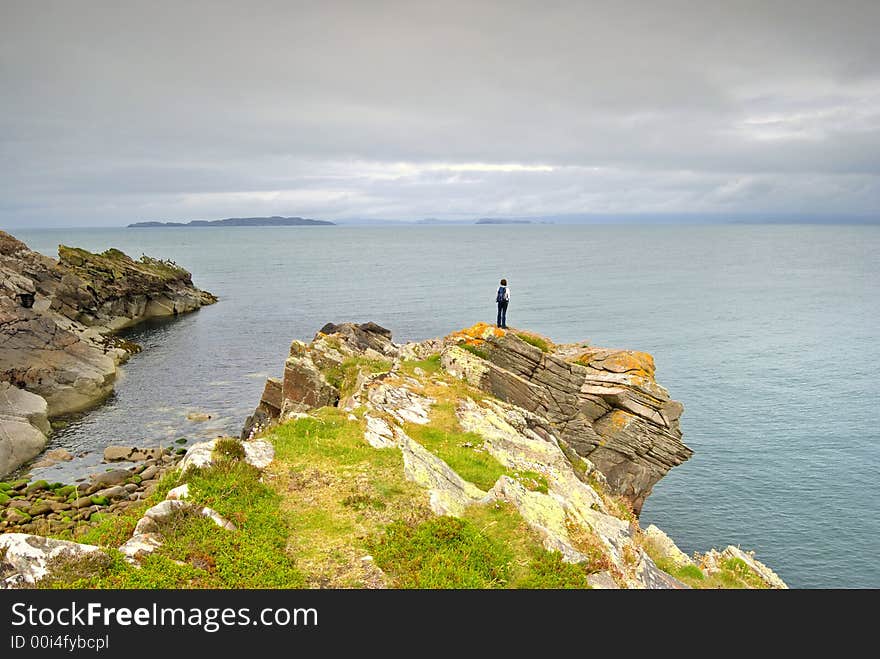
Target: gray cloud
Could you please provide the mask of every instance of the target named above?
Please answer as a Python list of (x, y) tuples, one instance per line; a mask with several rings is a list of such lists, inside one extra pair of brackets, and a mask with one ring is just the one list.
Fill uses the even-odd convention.
[(880, 70), (875, 32), (880, 16), (877, 2), (797, 2), (641, 2), (155, 2), (149, 3), (71, 2), (7, 3), (0, 31), (0, 225), (118, 224), (132, 221), (278, 213), (332, 218), (369, 217), (404, 218), (576, 213), (697, 212), (872, 214), (880, 211)]

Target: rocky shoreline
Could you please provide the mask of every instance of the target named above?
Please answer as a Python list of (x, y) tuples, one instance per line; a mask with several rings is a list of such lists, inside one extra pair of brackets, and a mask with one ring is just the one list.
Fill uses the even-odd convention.
[[(162, 476), (171, 469), (175, 469), (182, 456), (169, 449), (156, 449), (141, 450), (142, 463), (123, 469), (113, 469), (93, 475), (88, 482), (68, 485), (41, 480), (30, 482), (26, 479), (9, 482), (0, 482), (0, 533), (12, 532), (42, 535), (58, 535), (70, 530), (75, 538), (97, 513), (118, 513), (152, 494)], [(104, 452), (113, 451), (118, 447), (109, 447)]]
[(119, 365), (140, 348), (113, 335), (117, 331), (151, 318), (176, 316), (216, 302), (217, 297), (194, 286), (190, 272), (174, 263), (145, 256), (136, 261), (114, 248), (100, 254), (61, 245), (58, 261), (33, 251), (10, 234), (0, 231), (0, 365), (0, 478), (39, 454), (48, 441), (50, 419), (93, 407), (112, 392)]

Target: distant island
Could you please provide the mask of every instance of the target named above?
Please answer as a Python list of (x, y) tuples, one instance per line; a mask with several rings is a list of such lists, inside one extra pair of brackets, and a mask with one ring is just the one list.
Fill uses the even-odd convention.
[(492, 218), (483, 218), (476, 220), (475, 224), (482, 225), (492, 225), (515, 224), (533, 224), (532, 220), (522, 219), (493, 218)]
[(129, 224), (127, 228), (187, 227), (235, 226), (246, 227), (268, 226), (272, 227), (287, 226), (334, 226), (334, 222), (296, 217), (287, 217), (274, 216), (270, 217), (231, 218), (216, 220), (193, 220), (185, 223), (181, 222), (168, 222), (148, 221)]

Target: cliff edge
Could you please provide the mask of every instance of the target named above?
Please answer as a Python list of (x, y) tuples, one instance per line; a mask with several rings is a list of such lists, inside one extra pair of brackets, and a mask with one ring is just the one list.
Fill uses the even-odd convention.
[[(391, 332), (375, 324), (326, 324), (310, 343), (292, 342), (282, 377), (268, 379), (259, 405), (238, 438), (220, 438), (188, 447), (185, 458), (141, 494), (147, 471), (110, 471), (124, 484), (89, 494), (93, 488), (57, 488), (45, 483), (0, 483), (0, 587), (153, 588), (725, 588), (786, 588), (785, 582), (753, 555), (734, 546), (689, 556), (653, 524), (642, 530), (631, 503), (642, 500), (657, 477), (691, 453), (681, 442), (676, 420), (682, 409), (654, 381), (649, 355), (576, 346), (555, 346), (543, 337), (513, 330), (506, 333), (481, 325), (438, 339), (402, 345), (393, 342)], [(602, 417), (625, 415), (626, 422), (608, 432)], [(571, 419), (599, 438), (579, 443), (586, 430), (573, 434)], [(124, 509), (113, 511), (112, 499), (128, 496)], [(591, 457), (605, 459), (607, 475)], [(563, 396), (571, 385), (574, 404)]]
[(3, 283), (0, 287), (0, 475), (6, 474), (39, 453), (45, 445), (49, 418), (88, 408), (111, 393), (118, 365), (139, 348), (114, 338), (113, 332), (150, 318), (170, 316), (191, 311), (216, 301), (216, 297), (194, 286), (189, 272), (173, 263), (144, 256), (138, 262), (114, 248), (99, 254), (60, 245), (58, 261), (33, 251), (10, 234), (0, 231), (0, 271)]

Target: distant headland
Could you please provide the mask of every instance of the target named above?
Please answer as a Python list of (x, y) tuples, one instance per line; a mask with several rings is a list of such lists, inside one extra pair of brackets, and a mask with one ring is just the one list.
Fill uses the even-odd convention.
[(317, 226), (336, 225), (330, 221), (309, 219), (298, 217), (289, 217), (273, 216), (271, 217), (231, 218), (216, 220), (194, 220), (187, 222), (168, 222), (148, 221), (129, 224), (127, 228), (192, 227), (233, 226), (251, 227), (262, 226), (276, 227), (281, 226)]
[(475, 221), (475, 224), (482, 225), (497, 225), (520, 224), (533, 224), (532, 220), (524, 219), (498, 218), (482, 218)]

